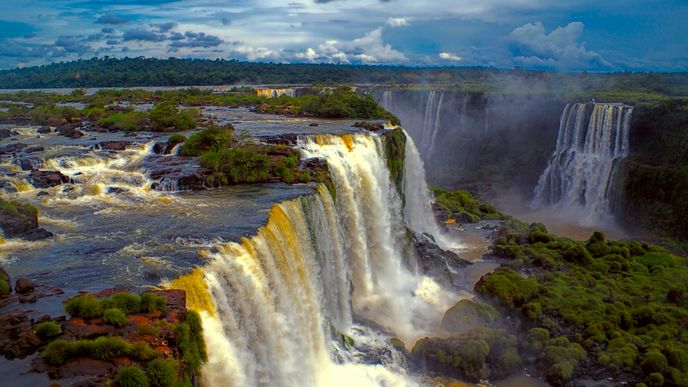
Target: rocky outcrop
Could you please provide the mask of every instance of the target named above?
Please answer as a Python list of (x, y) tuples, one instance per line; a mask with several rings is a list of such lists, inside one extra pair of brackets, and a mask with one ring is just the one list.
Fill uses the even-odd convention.
[(419, 257), (419, 263), (423, 272), (441, 282), (442, 284), (450, 286), (457, 286), (463, 283), (463, 273), (460, 269), (471, 264), (471, 262), (464, 259), (452, 251), (444, 250), (438, 246), (431, 235), (426, 234), (422, 235), (413, 235), (413, 242)]
[(37, 129), (37, 133), (42, 134), (47, 134), (52, 132), (52, 128), (48, 126), (42, 126)]
[(36, 208), (30, 205), (23, 205), (15, 202), (5, 201), (0, 199), (0, 226), (5, 236), (12, 238), (20, 237), (29, 240), (33, 241), (47, 238), (52, 236), (53, 234), (43, 229), (38, 227), (38, 213)]
[(0, 155), (12, 154), (28, 146), (27, 144), (19, 143), (14, 143), (16, 144), (12, 144), (4, 146), (0, 146)]
[(0, 129), (0, 140), (5, 139), (18, 134), (16, 131), (14, 131), (7, 129)]
[(111, 150), (120, 151), (124, 150), (134, 142), (128, 141), (107, 141), (105, 142), (101, 142), (97, 144), (97, 148), (105, 150)]
[(44, 170), (34, 170), (30, 173), (30, 179), (33, 186), (37, 188), (47, 188), (56, 186), (64, 183), (68, 183), (70, 179), (58, 171)]
[(65, 137), (72, 138), (79, 138), (84, 136), (85, 134), (74, 126), (70, 125), (61, 125), (63, 126), (58, 126), (55, 131), (60, 135)]
[(152, 186), (153, 189), (163, 191), (172, 191), (189, 189), (194, 190), (201, 190), (206, 189), (204, 182), (205, 176), (208, 172), (207, 168), (203, 168), (197, 159), (188, 157), (159, 155), (154, 155), (147, 157), (143, 168), (147, 170), (150, 176), (155, 182)]

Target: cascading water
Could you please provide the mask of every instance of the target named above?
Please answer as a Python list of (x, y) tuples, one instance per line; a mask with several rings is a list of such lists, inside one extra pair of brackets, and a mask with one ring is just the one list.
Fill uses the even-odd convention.
[(392, 91), (386, 89), (383, 93), (381, 103), (382, 107), (386, 110), (391, 112), (392, 111), (393, 97)]
[(439, 92), (439, 97), (437, 97), (438, 92), (432, 89), (428, 94), (425, 105), (423, 125), (423, 133), (421, 141), (421, 146), (425, 153), (429, 155), (432, 154), (437, 136), (440, 129), (440, 122), (442, 105), (444, 97), (444, 92)]
[[(456, 300), (456, 296), (444, 291), (433, 280), (415, 274), (411, 268), (416, 257), (405, 231), (402, 203), (387, 169), (382, 137), (373, 135), (357, 134), (340, 136), (324, 135), (300, 137), (299, 146), (306, 157), (326, 158), (336, 190), (336, 200), (322, 184), (316, 193), (281, 203), (271, 210), (267, 225), (259, 229), (256, 236), (238, 243), (218, 244), (203, 270), (205, 282), (185, 287), (194, 295), (199, 287), (207, 287), (215, 307), (201, 307), (210, 359), (203, 372), (207, 385), (268, 386), (338, 385), (345, 386), (402, 386), (415, 384), (400, 365), (391, 360), (383, 364), (368, 364), (340, 346), (334, 331), (351, 336), (357, 341), (370, 341), (370, 336), (359, 337), (366, 329), (359, 329), (357, 321), (369, 321), (411, 344), (414, 340), (435, 330), (444, 311)], [(421, 202), (413, 213), (422, 216), (427, 193), (423, 197), (410, 190), (411, 180), (404, 186), (412, 202)], [(415, 226), (428, 229), (430, 222)], [(386, 345), (383, 340), (374, 345)]]
[(576, 103), (567, 105), (561, 117), (556, 149), (539, 180), (531, 207), (536, 208), (547, 206), (554, 206), (566, 209), (571, 209), (582, 215), (581, 221), (591, 224), (609, 217), (611, 214), (615, 180), (620, 162), (629, 154), (629, 132), (630, 120), (633, 108), (622, 104), (604, 104), (600, 103), (590, 104)]

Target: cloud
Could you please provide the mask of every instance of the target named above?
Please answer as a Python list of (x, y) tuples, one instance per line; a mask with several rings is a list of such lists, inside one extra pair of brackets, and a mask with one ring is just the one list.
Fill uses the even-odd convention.
[(378, 28), (367, 33), (363, 37), (348, 41), (328, 40), (321, 44), (316, 48), (308, 48), (305, 52), (301, 52), (294, 55), (295, 59), (303, 61), (315, 62), (344, 63), (395, 63), (408, 61), (406, 56), (400, 52), (392, 48), (392, 46), (383, 42), (382, 35), (382, 28)]
[(113, 14), (105, 14), (97, 19), (95, 22), (97, 24), (102, 24), (117, 25), (129, 23), (132, 20)]
[(185, 47), (202, 47), (204, 48), (215, 47), (225, 42), (217, 36), (211, 35), (206, 34), (202, 32), (197, 33), (188, 31), (184, 35), (184, 39), (179, 39), (175, 35), (175, 41), (169, 46), (174, 49)]
[(167, 32), (171, 30), (177, 26), (177, 23), (171, 22), (166, 22), (168, 23), (156, 24), (152, 25), (157, 28), (160, 32)]
[(122, 37), (123, 41), (141, 41), (160, 42), (166, 40), (166, 36), (160, 33), (142, 28), (137, 28), (128, 30), (124, 33)]
[(584, 29), (584, 24), (580, 22), (572, 22), (565, 26), (558, 27), (548, 34), (541, 22), (537, 22), (524, 25), (513, 30), (509, 36), (509, 47), (515, 62), (524, 65), (543, 68), (572, 69), (582, 69), (590, 67), (608, 67), (612, 66), (600, 54), (586, 49), (584, 42), (578, 43)]
[(397, 18), (391, 17), (387, 19), (386, 25), (392, 28), (396, 28), (408, 26), (409, 24), (408, 20), (405, 18)]
[(112, 28), (108, 27), (101, 29), (101, 32), (107, 34), (111, 34), (115, 32), (116, 31)]
[(454, 54), (446, 52), (442, 52), (438, 54), (438, 56), (439, 58), (444, 60), (455, 61), (457, 62), (462, 60), (462, 58)]
[(81, 56), (88, 52), (89, 52), (93, 49), (91, 47), (83, 42), (88, 41), (88, 37), (78, 36), (60, 36), (54, 43), (55, 46), (63, 49), (67, 53), (77, 54), (77, 55)]

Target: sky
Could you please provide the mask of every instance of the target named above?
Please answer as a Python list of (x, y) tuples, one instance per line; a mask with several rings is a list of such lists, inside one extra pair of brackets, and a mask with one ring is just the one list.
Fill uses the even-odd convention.
[(415, 66), (486, 66), (564, 71), (688, 71), (688, 0), (478, 0), (148, 0), (3, 0), (0, 4), (0, 69), (30, 66), (97, 56), (123, 57), (128, 56), (235, 59), (262, 62), (307, 63), (384, 64)]

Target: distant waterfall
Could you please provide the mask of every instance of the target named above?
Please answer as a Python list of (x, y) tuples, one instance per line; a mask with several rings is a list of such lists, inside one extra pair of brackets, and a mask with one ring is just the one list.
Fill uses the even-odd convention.
[[(336, 190), (336, 200), (322, 184), (315, 194), (301, 197), (278, 204), (270, 211), (268, 223), (251, 238), (245, 238), (239, 243), (222, 243), (215, 246), (203, 271), (206, 285), (195, 282), (186, 287), (188, 294), (207, 293), (215, 307), (200, 307), (210, 359), (203, 372), (205, 385), (256, 386), (407, 386), (416, 384), (394, 359), (376, 365), (356, 360), (355, 349), (343, 350), (333, 332), (340, 332), (355, 337), (361, 329), (353, 329), (356, 320), (373, 321), (409, 344), (422, 335), (430, 334), (436, 323), (455, 298), (430, 279), (415, 275), (407, 263), (416, 258), (405, 231), (401, 200), (387, 170), (382, 137), (376, 135), (357, 134), (340, 136), (326, 135), (303, 136), (299, 140), (299, 146), (306, 157), (326, 158)], [(190, 305), (206, 304), (194, 301)]]
[(444, 97), (444, 92), (433, 90), (428, 92), (425, 102), (423, 125), (420, 146), (425, 154), (431, 155), (435, 146), (435, 142), (440, 128), (440, 122), (442, 105)]
[(390, 112), (392, 111), (393, 97), (392, 91), (388, 90), (385, 90), (382, 97), (381, 104), (384, 109)]
[(633, 108), (622, 104), (590, 104), (574, 103), (566, 106), (560, 120), (560, 127), (555, 150), (545, 170), (539, 180), (531, 207), (536, 208), (550, 205), (577, 210), (584, 217), (583, 221), (590, 223), (604, 218), (610, 215), (618, 166), (621, 160), (627, 156), (629, 151), (629, 132), (630, 120)]

